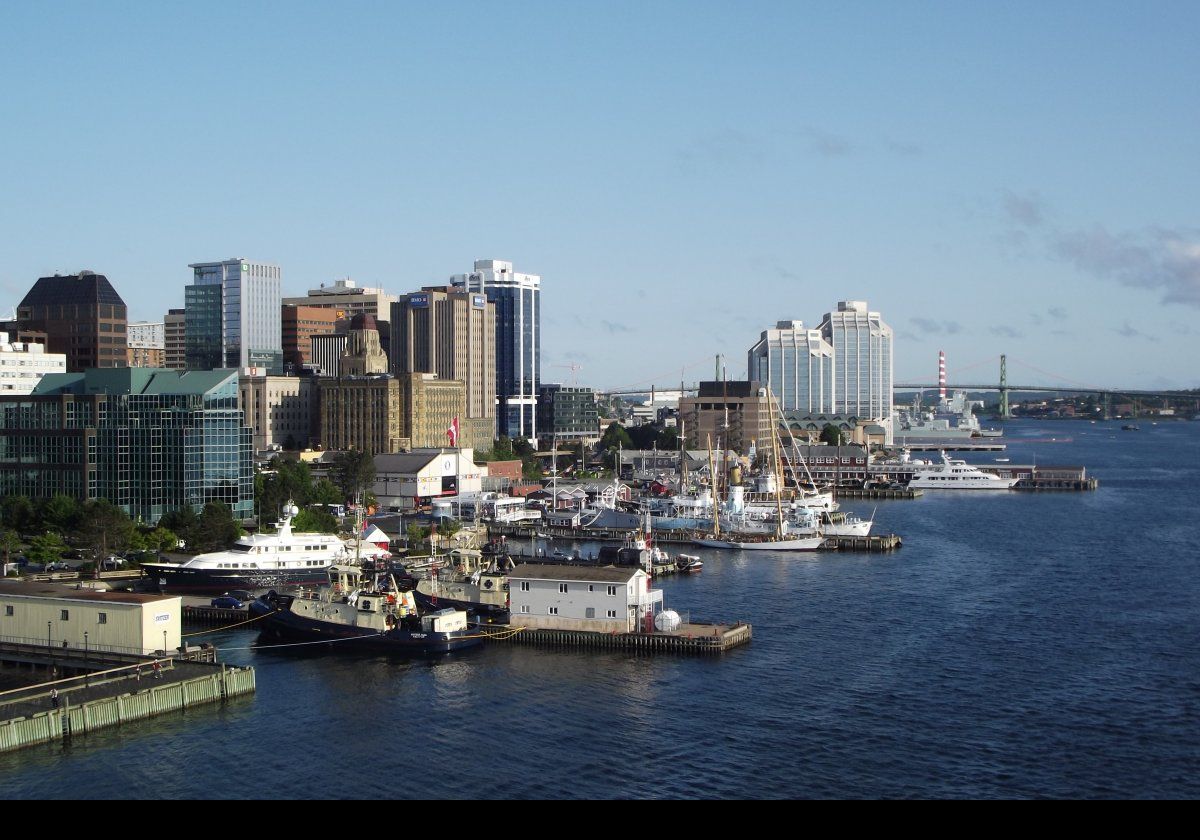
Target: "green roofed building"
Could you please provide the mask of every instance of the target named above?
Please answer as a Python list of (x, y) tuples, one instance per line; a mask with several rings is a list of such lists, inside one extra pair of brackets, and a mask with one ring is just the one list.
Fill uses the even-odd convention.
[(0, 494), (21, 494), (36, 500), (62, 493), (83, 500), (106, 498), (136, 519), (155, 524), (166, 512), (188, 505), (198, 512), (210, 501), (223, 502), (239, 519), (253, 516), (252, 430), (243, 423), (236, 370), (186, 371), (150, 368), (120, 368), (45, 375), (31, 396), (0, 396)]

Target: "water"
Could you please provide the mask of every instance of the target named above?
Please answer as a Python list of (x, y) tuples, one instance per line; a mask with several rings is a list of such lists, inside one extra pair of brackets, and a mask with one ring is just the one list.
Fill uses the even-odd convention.
[[(904, 535), (904, 549), (890, 555), (754, 555), (703, 551), (704, 574), (664, 581), (667, 603), (700, 619), (745, 619), (755, 626), (751, 645), (713, 659), (561, 652), (498, 645), (436, 662), (248, 650), (256, 635), (242, 630), (217, 634), (226, 660), (256, 667), (259, 690), (250, 698), (0, 757), (0, 794), (6, 798), (651, 797), (1195, 797), (1200, 795), (1200, 592), (1195, 571), (1200, 463), (1200, 423), (1143, 423), (1141, 432), (1121, 432), (1118, 424), (1010, 423), (1006, 439), (1012, 463), (1083, 464), (1102, 481), (1099, 492), (1058, 494), (929, 492), (920, 500), (879, 503), (877, 527)], [(867, 517), (874, 502), (846, 506)], [(978, 454), (967, 459), (986, 464), (996, 455)]]

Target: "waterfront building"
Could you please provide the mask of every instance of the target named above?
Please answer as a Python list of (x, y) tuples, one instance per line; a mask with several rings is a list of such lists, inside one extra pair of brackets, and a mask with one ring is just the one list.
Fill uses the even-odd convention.
[(239, 379), (239, 391), (245, 425), (252, 429), (254, 450), (258, 452), (275, 447), (292, 450), (307, 448), (315, 432), (316, 402), (317, 389), (311, 377), (283, 376), (257, 376), (241, 375)]
[(495, 305), (483, 294), (452, 287), (426, 287), (423, 291), (402, 296), (391, 308), (391, 370), (394, 374), (433, 373), (443, 380), (458, 380), (465, 383), (467, 395), (466, 413), (460, 420), (460, 431), (472, 440), (490, 442), (496, 435), (496, 344)]
[(882, 319), (880, 313), (869, 311), (866, 301), (840, 301), (835, 312), (826, 313), (819, 328), (822, 337), (833, 349), (834, 361), (833, 412), (872, 420), (890, 430), (892, 421), (893, 353), (893, 331)]
[(165, 322), (134, 322), (127, 325), (127, 362), (129, 367), (165, 367)]
[(62, 373), (66, 371), (66, 355), (61, 353), (48, 353), (42, 344), (27, 344), (17, 341), (10, 341), (8, 332), (0, 332), (0, 395), (22, 395), (32, 393), (36, 386), (45, 375), (53, 373)]
[(662, 591), (650, 589), (650, 576), (640, 567), (606, 567), (524, 564), (509, 572), (510, 622), (511, 626), (532, 629), (574, 630), (600, 632), (634, 632), (661, 607)]
[(187, 505), (199, 514), (208, 501), (222, 501), (239, 519), (253, 516), (252, 431), (243, 424), (235, 370), (177, 372), (164, 369), (124, 368), (46, 375), (29, 396), (0, 396), (0, 493), (46, 500), (59, 493), (84, 501), (105, 498), (134, 518), (153, 524), (165, 513)]
[(280, 376), (283, 372), (281, 309), (281, 269), (275, 265), (235, 258), (223, 261), (189, 264), (194, 273), (194, 284), (185, 288), (186, 365), (189, 370), (210, 370), (222, 368), (251, 369), (256, 373)]
[(126, 349), (127, 310), (124, 302), (105, 276), (86, 270), (74, 275), (57, 275), (39, 278), (17, 307), (17, 320), (22, 330), (32, 330), (47, 333), (47, 351), (66, 355), (68, 372), (76, 372), (91, 368), (108, 368), (125, 367), (127, 363)]
[(388, 510), (409, 511), (417, 509), (440, 497), (481, 493), (484, 469), (473, 462), (473, 448), (458, 449), (432, 448), (416, 449), (410, 452), (377, 454), (374, 458), (375, 476), (373, 492), (381, 508)]
[(158, 651), (172, 651), (181, 645), (182, 597), (157, 594), (91, 590), (47, 582), (0, 581), (0, 634), (7, 640), (58, 648), (65, 645), (77, 650), (106, 651), (151, 655)]
[(305, 366), (313, 364), (312, 343), (313, 336), (321, 334), (334, 334), (338, 318), (336, 310), (328, 307), (318, 307), (303, 305), (282, 304), (281, 312), (282, 346), (285, 367), (289, 373), (299, 373)]
[(186, 309), (178, 309), (170, 309), (164, 318), (164, 367), (177, 370), (186, 370)]
[(776, 327), (762, 332), (759, 340), (748, 351), (748, 378), (768, 385), (778, 401), (780, 410), (832, 413), (834, 404), (835, 358), (833, 346), (823, 338), (820, 329), (805, 329), (802, 321), (778, 321)]
[(452, 276), (450, 285), (472, 293), (482, 294), (495, 305), (496, 433), (514, 438), (537, 439), (536, 403), (541, 372), (540, 349), (540, 276), (513, 272), (513, 263), (499, 260), (477, 260), (471, 273)]
[(538, 394), (538, 428), (542, 437), (560, 438), (582, 438), (588, 440), (596, 439), (599, 417), (594, 391), (590, 388), (548, 384), (540, 387)]
[(686, 449), (693, 450), (711, 448), (715, 450), (731, 450), (746, 456), (754, 445), (757, 454), (769, 459), (773, 457), (774, 439), (773, 430), (777, 424), (777, 415), (767, 388), (757, 381), (701, 381), (696, 397), (684, 397), (679, 404), (679, 416), (684, 428)]

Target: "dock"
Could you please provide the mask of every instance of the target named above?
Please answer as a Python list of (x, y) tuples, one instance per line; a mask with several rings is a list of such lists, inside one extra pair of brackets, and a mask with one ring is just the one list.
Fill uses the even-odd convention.
[[(876, 553), (894, 550), (902, 546), (902, 538), (895, 534), (861, 537), (829, 536), (820, 550), (859, 551)], [(628, 531), (598, 531), (560, 527), (543, 527), (536, 529), (540, 539), (547, 541), (581, 542), (596, 541), (625, 542)], [(709, 534), (685, 529), (653, 531), (653, 536), (655, 544), (694, 545), (698, 539), (708, 538)], [(489, 527), (489, 535), (532, 539), (533, 529), (516, 525), (495, 523)], [(513, 557), (519, 559), (523, 557), (534, 562), (556, 562), (560, 563), (587, 562), (592, 558), (580, 557), (557, 557), (546, 555), (534, 558), (514, 553)], [(655, 568), (654, 575), (675, 573), (676, 569), (672, 564)], [(902, 490), (876, 491), (895, 493), (914, 493), (918, 496), (923, 492), (919, 489), (911, 491)]]
[(716, 624), (683, 624), (674, 632), (608, 633), (593, 631), (549, 629), (530, 629), (508, 626), (492, 626), (492, 629), (502, 631), (488, 636), (489, 643), (510, 643), (564, 649), (584, 649), (628, 651), (650, 653), (668, 653), (686, 655), (714, 655), (748, 644), (752, 639), (752, 626), (741, 621), (730, 625)]
[[(253, 693), (256, 687), (254, 670), (217, 664), (214, 657), (174, 658), (60, 649), (48, 652), (45, 646), (5, 643), (0, 648), (6, 682), (22, 681), (21, 672), (27, 669), (37, 678), (29, 684), (0, 693), (0, 752), (56, 741), (68, 742), (75, 736)], [(59, 673), (71, 675), (58, 679)]]
[(920, 498), (923, 494), (923, 490), (919, 488), (856, 488), (852, 487), (846, 488), (839, 487), (834, 490), (835, 497), (839, 499), (902, 499), (909, 500)]

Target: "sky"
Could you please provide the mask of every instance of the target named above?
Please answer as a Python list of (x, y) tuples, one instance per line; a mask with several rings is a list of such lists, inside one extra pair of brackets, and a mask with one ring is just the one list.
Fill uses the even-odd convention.
[(1200, 3), (1104, 3), (512, 2), (0, 3), (0, 310), (14, 307), (39, 276), (89, 269), (106, 275), (128, 304), (130, 320), (155, 320), (182, 304), (192, 262), (242, 257), (281, 265), (286, 295), (344, 278), (401, 295), (469, 270), (475, 259), (502, 259), (542, 278), (543, 380), (625, 389), (711, 378), (720, 353), (731, 377), (745, 376), (747, 349), (780, 319), (814, 325), (841, 300), (865, 300), (896, 330), (895, 381), (934, 381), (942, 348), (952, 382), (998, 382), (1000, 354), (1007, 353), (1010, 383), (1152, 388), (1200, 387), (1194, 347), (1200, 331), (1200, 52)]

